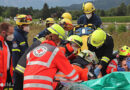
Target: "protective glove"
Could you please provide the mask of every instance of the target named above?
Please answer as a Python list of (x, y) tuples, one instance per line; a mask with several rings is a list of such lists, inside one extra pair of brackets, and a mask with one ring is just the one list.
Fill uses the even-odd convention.
[(101, 69), (98, 67), (94, 70), (94, 73), (97, 77), (99, 74)]
[(117, 67), (117, 71), (125, 71), (125, 69), (119, 66)]

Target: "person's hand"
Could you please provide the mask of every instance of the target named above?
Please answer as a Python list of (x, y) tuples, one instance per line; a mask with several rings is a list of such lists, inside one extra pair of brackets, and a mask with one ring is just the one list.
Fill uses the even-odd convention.
[(99, 74), (101, 69), (98, 67), (94, 70), (94, 73), (97, 77)]

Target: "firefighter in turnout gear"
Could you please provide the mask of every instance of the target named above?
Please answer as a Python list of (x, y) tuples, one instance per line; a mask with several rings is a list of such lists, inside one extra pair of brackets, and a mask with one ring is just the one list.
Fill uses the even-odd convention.
[(77, 24), (81, 24), (85, 25), (92, 24), (96, 26), (96, 28), (100, 27), (102, 23), (100, 17), (99, 17), (94, 13), (95, 9), (94, 5), (90, 2), (87, 2), (84, 6), (83, 4), (83, 8), (84, 14), (80, 16), (77, 22)]
[[(17, 27), (16, 25), (15, 29), (13, 43), (12, 53), (13, 67), (15, 68), (20, 58), (24, 53), (28, 47), (27, 37), (27, 33), (28, 34), (30, 29), (29, 25), (31, 24), (32, 18), (30, 15), (26, 15), (20, 14), (22, 15), (17, 15), (16, 19), (16, 23)], [(20, 84), (18, 86), (18, 82), (21, 82), (22, 80), (22, 78), (18, 78), (20, 77), (14, 72), (14, 90), (20, 90), (18, 89), (22, 90), (23, 85), (22, 87)]]
[(103, 31), (104, 30), (95, 30), (89, 37), (87, 42), (88, 50), (89, 50), (96, 53), (96, 55), (99, 60), (100, 61), (98, 66), (97, 67), (94, 72), (96, 76), (98, 76), (100, 72), (100, 70), (103, 76), (106, 74), (106, 69), (109, 63), (112, 59), (113, 55), (112, 56), (114, 45), (113, 40), (111, 36)]
[(48, 18), (45, 20), (46, 28), (43, 30), (38, 34), (34, 37), (33, 41), (36, 42), (34, 41), (41, 39), (39, 38), (43, 38), (47, 35), (45, 34), (48, 34), (48, 30), (46, 29), (55, 23), (55, 20), (52, 18)]

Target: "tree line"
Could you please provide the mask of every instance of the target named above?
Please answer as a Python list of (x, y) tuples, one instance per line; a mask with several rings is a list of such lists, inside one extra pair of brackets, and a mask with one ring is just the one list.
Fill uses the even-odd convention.
[[(23, 14), (32, 15), (32, 17), (36, 19), (40, 18), (45, 19), (49, 17), (54, 17), (58, 19), (62, 14), (62, 13), (66, 12), (64, 11), (66, 10), (60, 7), (53, 7), (49, 8), (48, 4), (46, 2), (43, 6), (43, 8), (41, 10), (37, 9), (33, 9), (32, 7), (24, 8), (26, 7), (21, 8), (13, 7), (8, 7), (0, 6), (0, 16), (4, 17), (5, 18), (15, 17), (18, 14)], [(113, 8), (112, 8), (108, 10), (102, 10), (98, 9), (94, 12), (99, 16), (130, 16), (130, 3), (127, 7), (125, 4), (126, 3), (122, 3), (120, 6)], [(74, 11), (69, 11), (72, 15), (73, 19), (75, 20), (79, 18), (79, 16), (83, 14), (83, 11), (81, 10), (72, 10)]]
[(32, 17), (36, 19), (40, 18), (45, 19), (49, 17), (53, 17), (60, 18), (61, 14), (66, 11), (62, 8), (60, 7), (56, 7), (52, 8), (54, 7), (49, 8), (48, 4), (46, 3), (42, 6), (44, 7), (40, 10), (38, 9), (33, 9), (32, 7), (24, 8), (26, 7), (20, 8), (14, 7), (10, 7), (0, 6), (0, 16), (1, 16), (5, 18), (12, 18), (16, 16), (18, 14), (23, 14), (32, 15)]

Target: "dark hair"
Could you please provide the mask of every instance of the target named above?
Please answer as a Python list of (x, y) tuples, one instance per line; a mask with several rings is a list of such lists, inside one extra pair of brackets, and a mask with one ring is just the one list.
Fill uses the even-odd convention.
[(7, 32), (10, 26), (13, 26), (11, 24), (4, 22), (0, 24), (0, 34), (2, 31), (6, 31)]
[(120, 55), (118, 59), (119, 62), (118, 65), (122, 66), (122, 61), (128, 57), (126, 56), (122, 56)]

